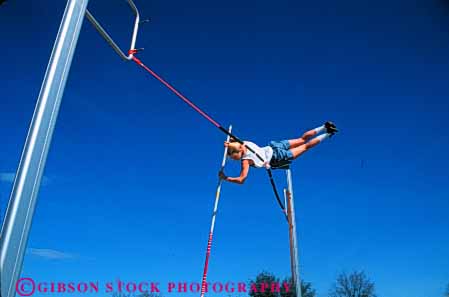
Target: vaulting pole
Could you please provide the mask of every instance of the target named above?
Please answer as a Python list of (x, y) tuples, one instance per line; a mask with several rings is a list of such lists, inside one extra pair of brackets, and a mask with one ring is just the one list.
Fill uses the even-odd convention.
[[(206, 290), (207, 282), (207, 275), (210, 255), (213, 235), (218, 205), (220, 197), (221, 188), (223, 180), (220, 177), (219, 179), (216, 192), (215, 201), (214, 207), (212, 215), (212, 219), (206, 252), (206, 256), (203, 274), (201, 290), (201, 297), (205, 297), (204, 296)], [(227, 157), (227, 152), (228, 148), (225, 147), (223, 158), (221, 165), (220, 171), (224, 170), (225, 165)], [(232, 126), (230, 126), (227, 132), (232, 133)], [(226, 141), (229, 142), (230, 138), (229, 133)]]
[(293, 189), (291, 171), (292, 170), (288, 169), (286, 170), (287, 180), (287, 190), (285, 191), (286, 195), (287, 203), (287, 211), (289, 227), (290, 251), (291, 266), (292, 280), (296, 288), (296, 297), (302, 297), (301, 284), (299, 264), (299, 259), (297, 239), (296, 225), (294, 203)]
[(53, 133), (72, 60), (84, 18), (88, 0), (69, 0), (67, 4), (46, 72), (37, 102), (13, 186), (5, 218), (0, 237), (0, 297), (13, 297), (16, 293), (16, 284), (21, 272), (25, 252), (35, 208), (37, 198)]

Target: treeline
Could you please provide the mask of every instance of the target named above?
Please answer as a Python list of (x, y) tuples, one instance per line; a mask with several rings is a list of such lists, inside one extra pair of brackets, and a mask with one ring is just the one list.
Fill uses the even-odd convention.
[[(337, 297), (377, 297), (375, 282), (370, 279), (364, 271), (354, 271), (350, 273), (343, 273), (339, 274), (334, 282), (330, 287), (329, 291), (323, 294), (321, 292), (320, 296)], [(288, 283), (288, 286), (280, 286), (279, 293), (269, 289), (264, 292), (250, 292), (249, 297), (296, 297), (296, 288), (292, 285), (291, 278), (282, 280), (267, 272), (262, 272), (253, 280), (251, 280), (251, 283), (256, 285), (256, 287), (261, 288), (263, 284), (270, 283), (279, 283), (281, 284)], [(316, 297), (316, 292), (311, 283), (303, 281), (301, 283), (301, 289), (302, 297)], [(445, 292), (435, 297), (449, 297), (449, 283)]]
[[(378, 297), (375, 284), (363, 271), (354, 271), (350, 273), (343, 273), (339, 274), (327, 293), (323, 294), (329, 297)], [(293, 284), (291, 278), (280, 279), (271, 273), (267, 272), (262, 272), (257, 275), (255, 279), (248, 282), (248, 287), (253, 289), (246, 293), (251, 297), (296, 297), (296, 289)], [(316, 291), (310, 282), (301, 281), (301, 287), (302, 297), (316, 297)], [(164, 297), (163, 293), (154, 294), (146, 292), (142, 294), (130, 294), (114, 293), (111, 297)], [(449, 297), (449, 283), (445, 292), (439, 296), (434, 297)], [(245, 294), (239, 293), (229, 294), (227, 296), (244, 296)], [(208, 296), (222, 296), (222, 294), (209, 293)]]
[[(345, 273), (341, 273), (331, 287), (327, 295), (330, 297), (377, 297), (375, 290), (375, 283), (369, 279), (363, 271), (355, 271), (349, 274)], [(279, 283), (283, 284), (287, 283), (288, 285), (281, 286), (279, 291), (270, 289), (263, 291), (254, 291), (249, 293), (249, 297), (296, 297), (296, 289), (290, 279), (281, 280), (270, 273), (266, 272), (261, 272), (251, 283), (256, 285), (257, 288), (265, 288), (267, 283)], [(301, 289), (302, 297), (316, 297), (316, 292), (311, 283), (303, 281), (301, 283)]]

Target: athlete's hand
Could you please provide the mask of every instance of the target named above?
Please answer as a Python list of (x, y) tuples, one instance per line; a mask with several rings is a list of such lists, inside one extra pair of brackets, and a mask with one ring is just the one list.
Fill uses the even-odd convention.
[(264, 166), (266, 169), (270, 169), (271, 167), (269, 163), (270, 162), (266, 162), (265, 161)]
[(225, 141), (224, 143), (224, 147), (228, 147), (229, 146), (229, 142)]
[(225, 175), (223, 171), (219, 171), (219, 178), (223, 180), (226, 180), (227, 176)]

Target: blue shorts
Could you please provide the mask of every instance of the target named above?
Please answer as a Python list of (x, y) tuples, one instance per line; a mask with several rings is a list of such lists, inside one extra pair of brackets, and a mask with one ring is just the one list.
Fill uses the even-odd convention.
[(290, 150), (290, 145), (288, 140), (283, 140), (281, 141), (270, 141), (269, 145), (273, 150), (273, 155), (270, 164), (273, 167), (280, 167), (287, 166), (291, 163), (294, 158), (292, 153)]

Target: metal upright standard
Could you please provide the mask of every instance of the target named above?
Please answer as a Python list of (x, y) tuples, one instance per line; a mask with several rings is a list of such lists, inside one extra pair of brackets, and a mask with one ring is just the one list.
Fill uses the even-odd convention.
[(298, 249), (296, 228), (296, 224), (294, 202), (293, 187), (292, 182), (291, 169), (286, 169), (287, 184), (287, 188), (285, 192), (286, 196), (287, 204), (287, 210), (289, 230), (290, 248), (291, 271), (292, 277), (292, 281), (296, 288), (296, 297), (301, 297), (302, 295), (300, 274), (299, 267), (299, 262)]
[[(215, 199), (214, 207), (212, 215), (212, 219), (208, 241), (207, 246), (205, 263), (204, 267), (203, 274), (201, 289), (201, 297), (203, 297), (205, 293), (207, 284), (207, 275), (210, 255), (211, 253), (211, 248), (214, 229), (219, 200), (220, 198), (221, 188), (223, 181), (220, 177), (219, 179), (216, 192)], [(226, 163), (227, 155), (227, 147), (225, 147), (224, 153), (222, 161), (220, 170), (223, 171)], [(227, 132), (232, 133), (232, 126), (230, 126)], [(230, 135), (228, 133), (227, 139), (228, 143), (230, 139)]]
[[(16, 292), (15, 287), (20, 275), (39, 190), (52, 137), (71, 64), (84, 18), (86, 14), (95, 27), (121, 57), (126, 60), (131, 60), (133, 56), (124, 54), (112, 39), (87, 10), (88, 0), (68, 0), (62, 20), (45, 75), (28, 133), (14, 182), (4, 222), (2, 226), (0, 238), (0, 297), (14, 297)], [(127, 0), (136, 17), (130, 49), (134, 50), (139, 22), (139, 14), (132, 0)]]
[(38, 192), (45, 165), (46, 160), (65, 85), (78, 39), (88, 0), (70, 0), (67, 4), (63, 18), (50, 59), (33, 116), (13, 186), (0, 238), (0, 251), (1, 297), (11, 297), (15, 295), (15, 285), (21, 272), (23, 260), (34, 212)]

